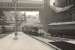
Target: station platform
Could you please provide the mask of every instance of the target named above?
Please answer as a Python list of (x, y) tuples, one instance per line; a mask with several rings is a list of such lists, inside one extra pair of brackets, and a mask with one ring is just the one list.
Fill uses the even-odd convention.
[(16, 40), (12, 39), (14, 38), (14, 33), (16, 32), (14, 32), (12, 33), (7, 36), (5, 36), (5, 37), (0, 39), (0, 50), (56, 50), (56, 49), (52, 47), (47, 45), (47, 44), (41, 42), (29, 36), (22, 32), (18, 32), (18, 37), (17, 35), (18, 39)]

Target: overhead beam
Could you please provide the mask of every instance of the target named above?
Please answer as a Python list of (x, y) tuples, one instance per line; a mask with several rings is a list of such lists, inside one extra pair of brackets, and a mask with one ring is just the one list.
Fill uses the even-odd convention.
[[(38, 10), (43, 7), (43, 3), (17, 3), (17, 10)], [(0, 8), (4, 10), (14, 10), (15, 7), (13, 3), (11, 2), (0, 2)]]

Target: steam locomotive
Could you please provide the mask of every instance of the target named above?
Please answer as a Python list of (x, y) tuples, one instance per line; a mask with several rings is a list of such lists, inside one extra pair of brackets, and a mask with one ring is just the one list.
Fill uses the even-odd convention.
[(45, 30), (53, 36), (64, 37), (74, 37), (75, 39), (74, 35), (75, 37), (75, 1), (73, 0), (44, 0), (44, 6), (40, 11), (40, 20), (43, 25)]

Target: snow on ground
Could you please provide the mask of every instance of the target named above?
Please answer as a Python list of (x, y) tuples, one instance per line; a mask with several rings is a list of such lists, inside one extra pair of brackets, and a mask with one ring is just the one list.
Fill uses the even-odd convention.
[(13, 37), (14, 37), (14, 33), (11, 34), (1, 39), (0, 40), (0, 50), (55, 50), (55, 49), (47, 45), (36, 40), (21, 32), (18, 32), (18, 40), (14, 40)]

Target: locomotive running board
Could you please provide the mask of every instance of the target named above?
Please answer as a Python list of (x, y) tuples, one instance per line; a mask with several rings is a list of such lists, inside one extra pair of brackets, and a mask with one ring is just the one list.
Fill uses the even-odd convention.
[(65, 25), (68, 24), (66, 25), (71, 24), (75, 24), (75, 21), (71, 21), (73, 22), (56, 22), (48, 24), (49, 25)]

